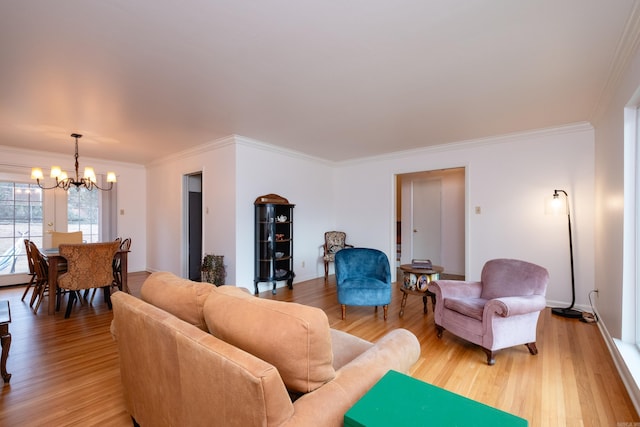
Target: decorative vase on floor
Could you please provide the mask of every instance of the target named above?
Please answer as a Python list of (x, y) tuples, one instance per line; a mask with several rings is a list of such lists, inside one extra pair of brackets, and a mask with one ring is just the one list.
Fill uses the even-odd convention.
[(201, 270), (201, 281), (213, 284), (217, 286), (224, 285), (226, 274), (225, 267), (223, 261), (224, 256), (206, 254), (203, 259)]

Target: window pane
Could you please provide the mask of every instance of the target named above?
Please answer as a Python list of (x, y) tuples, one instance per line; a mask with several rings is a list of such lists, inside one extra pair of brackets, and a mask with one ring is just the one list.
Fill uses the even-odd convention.
[(90, 243), (99, 241), (99, 199), (97, 190), (92, 191), (82, 188), (78, 190), (72, 189), (68, 191), (68, 231), (82, 231), (83, 235), (83, 241)]
[(37, 245), (42, 246), (42, 194), (40, 189), (35, 185), (24, 183), (0, 181), (0, 274), (23, 273), (28, 273), (28, 266), (25, 251), (24, 239), (30, 239), (35, 241)]

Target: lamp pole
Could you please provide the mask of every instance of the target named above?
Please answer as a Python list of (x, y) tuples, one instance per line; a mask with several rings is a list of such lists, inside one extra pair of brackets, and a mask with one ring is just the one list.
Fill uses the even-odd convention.
[(559, 199), (559, 193), (564, 193), (566, 205), (568, 224), (569, 243), (570, 255), (571, 279), (572, 298), (571, 305), (565, 308), (552, 308), (552, 313), (563, 317), (572, 318), (582, 318), (582, 312), (573, 308), (575, 303), (575, 284), (574, 263), (573, 252), (572, 235), (571, 218), (567, 191), (562, 190), (554, 190), (553, 199)]

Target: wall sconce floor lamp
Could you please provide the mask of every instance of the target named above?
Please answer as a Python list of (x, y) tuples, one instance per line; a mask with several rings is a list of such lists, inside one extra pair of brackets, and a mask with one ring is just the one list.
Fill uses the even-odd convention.
[(572, 302), (570, 306), (565, 308), (552, 308), (552, 313), (563, 317), (572, 318), (582, 318), (582, 312), (573, 308), (575, 303), (575, 283), (574, 264), (573, 251), (572, 236), (571, 219), (568, 196), (567, 192), (563, 190), (554, 190), (553, 201), (552, 201), (557, 210), (560, 205), (560, 193), (563, 193), (565, 198), (565, 206), (567, 214), (568, 223), (569, 243), (570, 256), (571, 276)]

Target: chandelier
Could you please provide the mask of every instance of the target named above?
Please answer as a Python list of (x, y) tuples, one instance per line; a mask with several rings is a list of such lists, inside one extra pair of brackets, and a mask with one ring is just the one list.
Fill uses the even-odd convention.
[(61, 170), (60, 166), (52, 166), (50, 176), (55, 179), (56, 183), (50, 187), (46, 187), (42, 181), (44, 176), (41, 168), (37, 167), (32, 168), (31, 178), (36, 180), (39, 187), (46, 190), (50, 189), (61, 188), (66, 191), (74, 185), (78, 191), (82, 186), (90, 191), (96, 188), (100, 190), (107, 191), (111, 190), (115, 181), (116, 183), (116, 176), (114, 172), (108, 172), (106, 181), (110, 185), (104, 188), (99, 186), (96, 181), (96, 176), (92, 167), (85, 167), (83, 177), (79, 177), (78, 146), (78, 139), (82, 137), (82, 134), (72, 133), (71, 137), (75, 138), (75, 178), (69, 177), (66, 172)]

